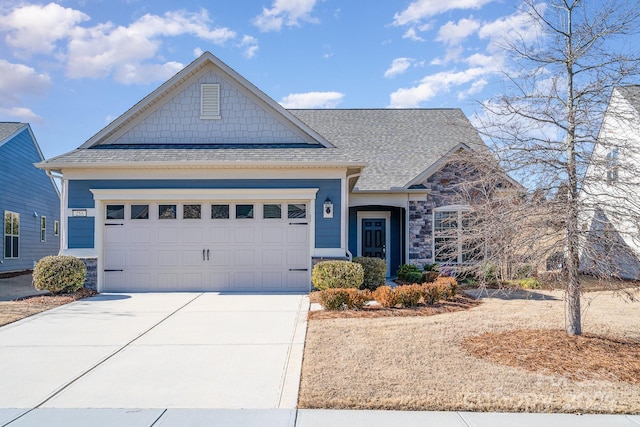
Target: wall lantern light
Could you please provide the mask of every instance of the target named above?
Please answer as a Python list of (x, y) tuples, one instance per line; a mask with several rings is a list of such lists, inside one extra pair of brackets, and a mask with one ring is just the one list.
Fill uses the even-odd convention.
[(333, 218), (333, 204), (329, 198), (330, 197), (327, 197), (323, 205), (323, 217), (326, 218)]

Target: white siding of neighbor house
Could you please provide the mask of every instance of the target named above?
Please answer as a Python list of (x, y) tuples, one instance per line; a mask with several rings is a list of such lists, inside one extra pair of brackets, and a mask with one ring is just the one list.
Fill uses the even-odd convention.
[[(221, 75), (212, 70), (203, 75), (119, 138), (113, 143), (134, 144), (272, 144), (294, 143), (298, 144), (307, 143), (300, 136), (274, 117), (259, 104), (257, 99), (224, 79)], [(201, 104), (201, 84), (211, 84), (220, 83), (220, 119), (204, 119), (200, 118)]]

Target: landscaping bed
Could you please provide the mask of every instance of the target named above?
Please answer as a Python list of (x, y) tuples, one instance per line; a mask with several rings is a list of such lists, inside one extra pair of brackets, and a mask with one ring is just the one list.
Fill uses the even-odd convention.
[(631, 303), (610, 292), (588, 292), (583, 299), (583, 322), (585, 336), (570, 337), (564, 333), (564, 310), (563, 293), (559, 291), (535, 291), (535, 297), (527, 297), (518, 292), (518, 298), (482, 298), (483, 303), (472, 308), (430, 316), (367, 318), (324, 318), (320, 315), (310, 315), (308, 327), (299, 398), (300, 408), (430, 410), (591, 413), (640, 413), (640, 372), (638, 355), (640, 348), (640, 302)]
[(43, 295), (25, 298), (13, 301), (0, 301), (0, 326), (14, 322), (30, 316), (74, 301), (92, 296), (97, 292), (83, 288), (76, 292), (68, 294), (52, 295)]

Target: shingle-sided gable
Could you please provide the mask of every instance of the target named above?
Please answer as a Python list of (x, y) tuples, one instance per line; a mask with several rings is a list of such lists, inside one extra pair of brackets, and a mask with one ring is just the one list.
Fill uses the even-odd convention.
[(214, 56), (207, 52), (185, 68), (85, 143), (81, 148), (88, 148), (107, 145), (173, 145), (289, 144), (331, 147), (327, 142), (274, 101)]
[(457, 147), (462, 145), (473, 148), (485, 147), (476, 130), (460, 109), (340, 109), (336, 110), (289, 110), (354, 160), (364, 161), (367, 165), (355, 187), (359, 190), (390, 190), (396, 188), (406, 188), (412, 181), (439, 161)]

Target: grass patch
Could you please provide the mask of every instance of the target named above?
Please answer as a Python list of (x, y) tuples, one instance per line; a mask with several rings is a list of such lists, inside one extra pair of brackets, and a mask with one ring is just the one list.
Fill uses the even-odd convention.
[(444, 313), (434, 316), (322, 319), (311, 316), (308, 327), (298, 406), (304, 408), (536, 412), (593, 413), (640, 413), (640, 386), (632, 377), (638, 378), (638, 344), (640, 340), (640, 303), (631, 303), (609, 292), (588, 292), (583, 299), (583, 325), (586, 335), (566, 341), (564, 333), (564, 310), (563, 293), (558, 291), (536, 291), (533, 299), (521, 291), (514, 297), (483, 298), (483, 303), (470, 309)]

